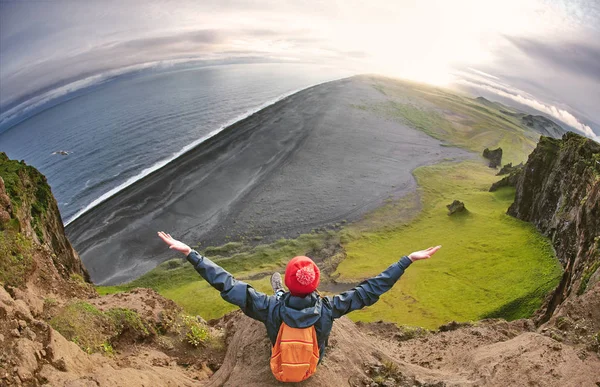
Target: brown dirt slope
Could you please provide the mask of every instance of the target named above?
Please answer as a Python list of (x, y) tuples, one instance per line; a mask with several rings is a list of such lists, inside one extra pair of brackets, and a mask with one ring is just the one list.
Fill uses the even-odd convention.
[[(197, 385), (197, 380), (205, 379), (213, 373), (208, 367), (197, 366), (193, 364), (187, 369), (180, 366), (177, 357), (168, 355), (160, 350), (160, 346), (149, 342), (130, 342), (123, 346), (125, 350), (109, 356), (98, 353), (88, 354), (73, 342), (68, 340), (50, 326), (43, 316), (33, 312), (22, 299), (15, 298), (0, 286), (0, 386), (38, 386), (42, 385), (55, 386), (190, 386)], [(158, 303), (162, 298), (155, 294), (152, 298)]]
[[(549, 336), (549, 332), (538, 333), (531, 319), (511, 322), (500, 320), (486, 320), (476, 323), (443, 328), (454, 330), (426, 334), (422, 337), (406, 340), (401, 331), (392, 324), (376, 323), (359, 326), (345, 318), (336, 321), (330, 338), (328, 351), (314, 376), (298, 385), (307, 386), (511, 386), (597, 386), (600, 382), (600, 360), (596, 354), (575, 346), (566, 345)], [(227, 316), (220, 322), (228, 331), (227, 352), (221, 368), (207, 381), (206, 386), (278, 386), (285, 385), (274, 379), (269, 368), (270, 345), (263, 325), (237, 312)]]

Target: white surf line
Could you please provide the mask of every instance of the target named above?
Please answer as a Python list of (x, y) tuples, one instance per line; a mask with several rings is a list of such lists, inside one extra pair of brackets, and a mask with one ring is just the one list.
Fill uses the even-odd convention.
[(352, 77), (351, 75), (314, 84), (288, 92), (266, 102), (259, 106), (244, 113), (229, 121), (197, 140), (187, 145), (178, 152), (174, 154), (169, 158), (158, 162), (150, 167), (143, 170), (139, 174), (128, 179), (127, 181), (103, 194), (77, 213), (63, 224), (66, 226), (93, 208), (144, 177), (168, 164), (203, 142), (211, 138), (230, 126), (280, 101), (301, 91), (326, 83), (333, 82)]

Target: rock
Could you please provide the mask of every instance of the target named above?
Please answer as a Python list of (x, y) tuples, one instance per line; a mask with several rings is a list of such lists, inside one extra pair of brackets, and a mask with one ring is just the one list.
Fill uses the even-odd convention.
[(600, 282), (600, 266), (590, 277), (586, 287), (586, 289), (590, 289), (594, 287), (596, 283)]
[(24, 329), (23, 336), (31, 340), (35, 340), (37, 335), (28, 327), (27, 327)]
[(383, 387), (394, 387), (397, 385), (395, 380), (392, 378), (386, 378), (381, 385)]
[(440, 332), (447, 332), (456, 330), (463, 327), (471, 327), (474, 325), (468, 322), (462, 322), (452, 321), (448, 323), (443, 325), (442, 325), (438, 328)]
[(67, 370), (67, 366), (65, 361), (62, 357), (52, 362), (52, 365), (57, 369), (60, 371), (66, 372)]
[(17, 300), (13, 303), (15, 304), (14, 308), (14, 312), (16, 317), (26, 321), (26, 322), (30, 322), (34, 319), (29, 308), (26, 303), (22, 300)]
[(0, 303), (10, 306), (14, 305), (14, 301), (10, 294), (7, 292), (3, 286), (0, 286)]
[(19, 367), (21, 373), (18, 371), (20, 379), (24, 380), (21, 376), (26, 375), (28, 379), (36, 370), (38, 366), (37, 361), (36, 354), (41, 348), (41, 343), (36, 343), (26, 338), (22, 338), (17, 341), (15, 347), (15, 356), (18, 361)]
[(59, 333), (53, 329), (50, 329), (50, 339), (46, 349), (51, 363), (58, 369), (71, 372), (76, 371), (83, 371), (93, 368), (94, 362), (74, 343), (67, 340)]
[(12, 336), (17, 338), (21, 336), (21, 335), (18, 329), (17, 330), (16, 328), (11, 330), (11, 334)]
[(498, 148), (494, 150), (491, 150), (487, 147), (483, 152), (483, 157), (489, 160), (489, 167), (494, 169), (501, 165), (502, 155), (503, 152), (501, 147)]
[(523, 167), (523, 163), (521, 161), (521, 163), (513, 167), (512, 164), (512, 163), (505, 164), (500, 170), (497, 174), (498, 176), (501, 175), (509, 174), (522, 168)]
[(456, 200), (455, 199), (452, 203), (446, 206), (448, 209), (448, 215), (453, 215), (453, 214), (461, 212), (466, 211), (466, 209), (463, 202)]
[(488, 192), (493, 192), (497, 190), (502, 187), (510, 186), (511, 187), (515, 187), (523, 172), (523, 167), (514, 169), (508, 176), (506, 176), (501, 180), (495, 183), (493, 183)]
[(33, 374), (30, 372), (24, 367), (18, 367), (16, 372), (21, 382), (25, 382), (29, 380), (33, 379)]
[(43, 313), (44, 307), (44, 303), (42, 298), (34, 294), (30, 291), (16, 288), (14, 290), (15, 300), (23, 300), (29, 308), (33, 316), (39, 316)]
[(12, 307), (8, 305), (4, 304), (0, 304), (0, 318), (7, 319), (9, 319), (13, 317), (14, 312)]

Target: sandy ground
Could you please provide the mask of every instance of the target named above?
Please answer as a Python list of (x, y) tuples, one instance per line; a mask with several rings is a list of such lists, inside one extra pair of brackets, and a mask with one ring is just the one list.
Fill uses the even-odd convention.
[(438, 162), (445, 158), (460, 159), (473, 156), (460, 149), (440, 146), (439, 141), (397, 122), (386, 120), (352, 105), (379, 103), (386, 97), (373, 88), (369, 77), (361, 76), (312, 87), (287, 98), (235, 124), (176, 160), (109, 199), (70, 224), (66, 229), (68, 236), (96, 284), (117, 284), (131, 280), (150, 270), (161, 262), (174, 256), (155, 235), (158, 230), (163, 230), (191, 245), (202, 242), (203, 246), (217, 245), (243, 236), (261, 236), (263, 241), (289, 237), (344, 220), (351, 221), (382, 204), (389, 197), (397, 198), (415, 190), (416, 184), (410, 172), (418, 166)]

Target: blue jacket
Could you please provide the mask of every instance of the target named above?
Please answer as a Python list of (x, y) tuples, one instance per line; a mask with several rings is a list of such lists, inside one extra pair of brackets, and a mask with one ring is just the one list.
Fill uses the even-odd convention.
[(282, 321), (293, 328), (305, 328), (314, 325), (320, 350), (320, 358), (322, 359), (332, 327), (333, 320), (355, 310), (374, 304), (382, 294), (389, 290), (403, 274), (405, 269), (413, 262), (407, 257), (403, 257), (377, 276), (364, 281), (354, 288), (338, 295), (325, 297), (321, 297), (316, 291), (304, 297), (296, 297), (287, 292), (277, 299), (275, 295), (267, 295), (257, 291), (247, 283), (235, 279), (232, 275), (209, 259), (200, 255), (196, 251), (192, 251), (186, 258), (201, 276), (216, 289), (220, 291), (223, 299), (228, 302), (238, 306), (246, 315), (265, 324), (268, 336), (274, 346)]

